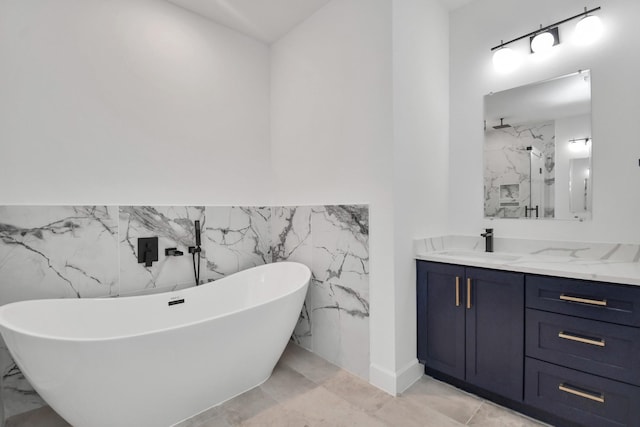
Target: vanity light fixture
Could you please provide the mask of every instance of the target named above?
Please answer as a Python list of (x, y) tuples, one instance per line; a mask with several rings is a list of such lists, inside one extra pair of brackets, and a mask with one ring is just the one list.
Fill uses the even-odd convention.
[(558, 27), (555, 27), (548, 30), (540, 32), (536, 35), (530, 37), (530, 48), (532, 53), (536, 53), (543, 54), (547, 53), (551, 50), (553, 46), (559, 44), (559, 36)]
[(574, 33), (574, 43), (581, 45), (587, 45), (592, 43), (600, 37), (603, 31), (602, 24), (599, 17), (594, 15), (587, 15), (580, 20), (576, 26)]
[(506, 73), (510, 72), (514, 70), (519, 67), (523, 60), (522, 56), (517, 52), (510, 48), (506, 47), (502, 47), (495, 51), (492, 60), (495, 68), (500, 71)]
[(597, 7), (589, 10), (585, 7), (583, 12), (565, 19), (538, 29), (527, 34), (499, 44), (490, 50), (494, 52), (493, 59), (493, 63), (496, 70), (503, 72), (508, 72), (512, 71), (519, 66), (522, 61), (522, 57), (515, 51), (506, 46), (510, 44), (526, 38), (530, 39), (530, 49), (531, 53), (542, 53), (549, 52), (551, 48), (559, 43), (559, 26), (567, 22), (578, 18), (582, 18), (577, 25), (574, 35), (574, 40), (579, 44), (588, 44), (592, 42), (600, 36), (602, 32), (602, 26), (598, 17), (590, 14), (601, 9), (601, 7)]

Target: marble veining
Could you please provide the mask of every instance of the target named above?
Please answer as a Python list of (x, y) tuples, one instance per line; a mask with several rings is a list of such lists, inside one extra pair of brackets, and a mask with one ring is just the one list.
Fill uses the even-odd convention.
[(274, 262), (286, 260), (300, 262), (310, 266), (312, 262), (311, 221), (312, 206), (299, 206), (297, 207), (274, 207), (272, 217), (272, 253)]
[(4, 414), (7, 419), (14, 415), (30, 411), (47, 405), (42, 398), (35, 392), (18, 367), (13, 361), (3, 341), (0, 351), (2, 363), (2, 402), (4, 406)]
[(368, 378), (369, 352), (369, 257), (368, 240), (369, 234), (368, 205), (342, 205), (337, 206), (287, 207), (274, 208), (272, 227), (274, 261), (285, 260), (299, 261), (311, 266), (312, 280), (302, 313), (293, 335), (293, 341), (364, 378)]
[[(416, 259), (458, 263), (482, 267), (572, 278), (636, 285), (640, 285), (640, 244), (599, 243), (595, 242), (571, 242), (502, 238), (494, 238), (495, 255), (483, 254), (481, 259), (478, 255), (485, 251), (482, 237), (468, 236), (442, 236), (430, 238), (413, 240)], [(460, 251), (468, 251), (470, 255), (466, 256)], [(509, 254), (508, 259), (501, 254)]]
[(369, 317), (368, 291), (369, 263), (368, 238), (368, 208), (361, 206), (327, 206), (312, 209), (313, 239), (313, 252), (312, 271), (316, 279), (331, 286), (331, 294), (335, 296), (334, 303), (327, 308), (345, 311), (352, 315), (363, 317)]
[[(118, 232), (117, 207), (109, 206), (1, 206), (0, 214), (0, 304), (30, 299), (70, 297), (70, 298), (111, 296), (119, 293), (118, 256)], [(0, 341), (0, 366), (3, 384), (2, 398), (7, 416), (33, 409), (45, 404), (33, 390), (12, 359), (4, 343)]]
[(207, 225), (204, 229), (204, 248), (207, 254), (207, 276), (208, 280), (214, 280), (254, 266), (270, 263), (272, 259), (270, 240), (270, 229), (271, 207), (206, 207)]
[[(195, 246), (195, 220), (199, 220), (202, 228), (206, 227), (204, 206), (121, 206), (119, 212), (121, 294), (128, 294), (132, 292), (138, 292), (142, 289), (159, 288), (166, 290), (195, 285), (194, 280), (192, 261), (191, 257), (188, 253), (188, 246)], [(137, 239), (141, 237), (154, 237), (159, 236), (159, 259), (150, 267), (138, 263), (137, 246)], [(164, 248), (175, 247), (186, 255), (179, 257), (168, 257), (164, 255)], [(206, 263), (206, 249), (201, 255), (203, 264)]]
[[(368, 205), (329, 205), (321, 206), (258, 207), (182, 206), (0, 206), (0, 304), (35, 298), (126, 296), (167, 291), (194, 285), (192, 258), (187, 249), (195, 244), (194, 221), (200, 220), (202, 228), (201, 282), (217, 279), (253, 266), (285, 260), (301, 262), (312, 268), (312, 280), (299, 320), (292, 337), (294, 341), (363, 378), (367, 378), (369, 362), (369, 294)], [(4, 378), (3, 397), (9, 416), (42, 406), (43, 402), (30, 386), (11, 358), (4, 343), (0, 343), (0, 366)], [(159, 237), (159, 260), (148, 268), (137, 262), (137, 238)], [(163, 250), (172, 246), (183, 252), (184, 256), (166, 257)]]
[(484, 170), (485, 216), (490, 217), (525, 217), (525, 207), (539, 206), (539, 216), (553, 218), (555, 214), (554, 202), (555, 182), (555, 121), (523, 124), (501, 129), (487, 129), (485, 133)]
[(2, 289), (0, 296), (0, 304), (27, 299), (65, 297), (91, 297), (112, 295), (117, 293), (118, 282), (117, 263), (117, 208), (105, 206), (5, 206), (0, 208), (0, 285)]
[[(271, 240), (273, 262), (284, 261), (291, 261), (300, 262), (312, 268), (312, 224), (311, 222), (312, 206), (290, 206), (288, 207), (272, 207)], [(296, 343), (308, 349), (313, 348), (312, 319), (312, 308), (311, 295), (315, 293), (319, 282), (316, 278), (312, 269), (312, 278), (299, 319), (293, 333), (292, 338)]]

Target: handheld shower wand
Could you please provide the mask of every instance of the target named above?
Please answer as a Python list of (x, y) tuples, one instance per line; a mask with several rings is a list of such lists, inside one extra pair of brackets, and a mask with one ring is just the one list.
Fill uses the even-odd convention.
[[(194, 276), (197, 287), (200, 283), (200, 278), (201, 250), (201, 237), (200, 220), (194, 221), (195, 231), (195, 242), (196, 246), (189, 247), (189, 251), (192, 255), (194, 271)], [(197, 267), (196, 266), (196, 253), (198, 258)]]
[(201, 242), (201, 235), (200, 222), (201, 221), (197, 220), (195, 222), (195, 235), (196, 245), (199, 249), (200, 248)]

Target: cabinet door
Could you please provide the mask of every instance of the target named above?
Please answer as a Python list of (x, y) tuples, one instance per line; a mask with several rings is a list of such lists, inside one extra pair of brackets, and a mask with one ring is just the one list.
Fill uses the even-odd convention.
[[(440, 264), (418, 261), (417, 282), (418, 317), (417, 321), (418, 341), (418, 358), (425, 366), (460, 379), (464, 379), (465, 373), (465, 319), (464, 300), (463, 295), (464, 267), (445, 264)], [(456, 283), (458, 282), (458, 293)]]
[(524, 274), (518, 273), (472, 268), (466, 268), (465, 296), (470, 298), (466, 307), (466, 381), (473, 384), (516, 401), (523, 401), (524, 347)]

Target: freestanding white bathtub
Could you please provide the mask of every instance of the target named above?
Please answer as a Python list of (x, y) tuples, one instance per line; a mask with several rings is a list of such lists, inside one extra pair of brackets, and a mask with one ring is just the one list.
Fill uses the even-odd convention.
[(144, 296), (98, 299), (58, 299), (26, 301), (0, 306), (0, 331), (15, 361), (34, 388), (59, 414), (75, 427), (148, 427), (169, 426), (257, 386), (269, 378), (290, 337), (299, 316), (310, 279), (310, 270), (302, 264), (283, 262), (256, 267), (208, 284), (175, 292)]

